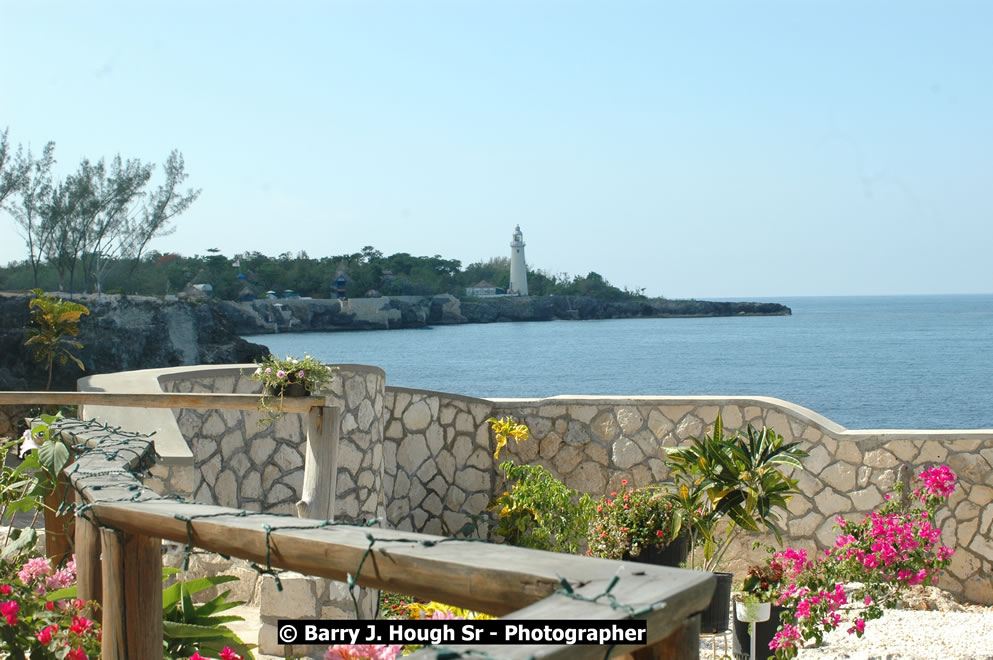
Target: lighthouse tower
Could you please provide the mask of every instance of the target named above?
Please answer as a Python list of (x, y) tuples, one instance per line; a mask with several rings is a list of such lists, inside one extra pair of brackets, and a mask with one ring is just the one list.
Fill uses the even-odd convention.
[(512, 236), (511, 249), (510, 274), (509, 293), (516, 294), (523, 296), (528, 296), (528, 288), (526, 274), (526, 265), (524, 251), (525, 244), (523, 240), (523, 236), (518, 224)]

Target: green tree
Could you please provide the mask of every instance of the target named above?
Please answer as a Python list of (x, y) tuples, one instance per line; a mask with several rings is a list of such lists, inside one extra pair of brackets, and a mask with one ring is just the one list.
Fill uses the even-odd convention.
[(81, 304), (45, 295), (40, 289), (35, 289), (28, 307), (33, 310), (28, 330), (29, 339), (24, 344), (34, 346), (34, 360), (44, 363), (48, 374), (46, 390), (50, 389), (55, 359), (64, 366), (71, 359), (81, 370), (85, 370), (83, 364), (70, 350), (83, 348), (83, 344), (76, 340), (79, 330), (78, 324), (81, 316), (89, 314), (88, 308)]

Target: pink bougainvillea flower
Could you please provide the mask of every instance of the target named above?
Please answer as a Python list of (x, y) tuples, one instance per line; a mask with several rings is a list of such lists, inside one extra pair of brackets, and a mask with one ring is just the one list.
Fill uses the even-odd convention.
[(324, 656), (324, 660), (394, 660), (401, 654), (402, 645), (335, 645), (328, 648)]
[[(51, 574), (52, 568), (48, 559), (43, 557), (38, 557), (30, 559), (26, 562), (18, 573), (18, 577), (25, 586), (31, 586), (41, 577), (46, 576)], [(40, 583), (43, 592), (44, 590), (44, 584)]]

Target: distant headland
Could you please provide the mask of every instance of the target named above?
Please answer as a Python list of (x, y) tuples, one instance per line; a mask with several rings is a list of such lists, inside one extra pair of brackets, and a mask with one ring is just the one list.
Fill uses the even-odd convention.
[(395, 329), (478, 323), (605, 319), (752, 316), (791, 316), (790, 307), (775, 303), (653, 299), (612, 301), (583, 296), (527, 296), (462, 299), (449, 295), (431, 296), (391, 296), (334, 300), (293, 298), (244, 302), (218, 301), (213, 303), (238, 335), (292, 332), (322, 332)]

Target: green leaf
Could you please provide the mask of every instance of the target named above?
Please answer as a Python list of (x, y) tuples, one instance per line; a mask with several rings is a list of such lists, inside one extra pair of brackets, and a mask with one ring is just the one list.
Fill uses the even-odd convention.
[(214, 586), (238, 580), (235, 576), (223, 576), (208, 576), (186, 582), (178, 582), (163, 591), (163, 608), (176, 604), (179, 600), (181, 596), (181, 590), (185, 590), (190, 595), (195, 594)]
[(54, 601), (66, 599), (73, 599), (77, 598), (77, 584), (54, 591), (47, 592), (44, 596), (47, 601)]
[(60, 441), (50, 440), (41, 444), (37, 451), (41, 465), (50, 475), (55, 476), (64, 468), (70, 457), (69, 449)]
[(14, 532), (19, 532), (16, 534), (12, 534), (0, 554), (0, 558), (6, 560), (11, 557), (15, 556), (25, 549), (33, 548), (37, 541), (37, 532), (32, 528), (27, 528), (30, 530), (26, 532), (15, 529)]
[(200, 640), (237, 638), (233, 632), (225, 628), (218, 628), (187, 623), (171, 621), (163, 621), (163, 630), (165, 635), (174, 639), (200, 639)]

